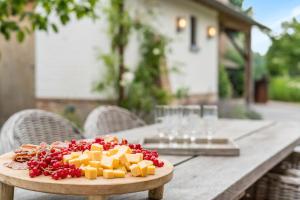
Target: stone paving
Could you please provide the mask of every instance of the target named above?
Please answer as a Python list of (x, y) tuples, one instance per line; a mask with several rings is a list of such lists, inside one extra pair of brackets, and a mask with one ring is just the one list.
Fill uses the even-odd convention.
[(262, 115), (263, 119), (269, 120), (280, 121), (299, 121), (300, 123), (300, 103), (291, 103), (272, 101), (270, 101), (266, 104), (255, 104), (251, 105), (251, 109), (252, 108), (256, 111)]

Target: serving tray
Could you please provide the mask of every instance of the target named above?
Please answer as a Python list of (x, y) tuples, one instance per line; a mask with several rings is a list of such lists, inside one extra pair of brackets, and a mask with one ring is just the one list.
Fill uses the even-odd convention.
[(215, 156), (239, 156), (240, 150), (236, 143), (231, 140), (227, 138), (214, 138), (211, 140), (204, 138), (196, 138), (192, 144), (189, 139), (180, 138), (176, 138), (170, 142), (168, 138), (155, 136), (150, 138), (144, 138), (142, 142), (144, 148), (152, 150), (157, 150), (159, 154), (172, 155), (187, 155), (194, 156), (198, 155)]
[(83, 177), (79, 178), (70, 178), (59, 180), (54, 180), (49, 177), (43, 176), (32, 178), (29, 177), (27, 170), (13, 170), (3, 165), (12, 160), (13, 153), (8, 153), (0, 156), (0, 200), (13, 200), (13, 186), (35, 191), (59, 194), (76, 195), (81, 195), (88, 196), (89, 200), (105, 200), (109, 195), (124, 194), (134, 192), (145, 191), (149, 190), (149, 198), (154, 199), (162, 199), (163, 195), (163, 186), (172, 179), (173, 173), (173, 165), (165, 159), (164, 161), (164, 166), (160, 168), (156, 168), (156, 172), (155, 175), (144, 177), (133, 177), (128, 174), (127, 173), (125, 178), (111, 179), (105, 179), (101, 176), (94, 180), (90, 180)]

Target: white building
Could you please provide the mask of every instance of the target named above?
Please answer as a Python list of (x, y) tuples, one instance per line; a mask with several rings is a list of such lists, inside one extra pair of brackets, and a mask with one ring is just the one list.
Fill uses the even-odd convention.
[[(126, 0), (126, 7), (132, 12), (136, 10), (140, 13), (150, 9), (156, 14), (150, 23), (161, 32), (173, 40), (170, 46), (172, 52), (167, 55), (168, 67), (180, 63), (182, 74), (170, 74), (170, 85), (173, 92), (182, 87), (189, 87), (189, 95), (194, 100), (216, 101), (218, 97), (218, 76), (219, 58), (223, 48), (220, 35), (228, 30), (245, 32), (247, 36), (247, 48), (250, 49), (250, 36), (252, 24), (264, 28), (265, 27), (224, 2), (213, 0)], [(66, 26), (60, 28), (59, 34), (39, 32), (35, 33), (35, 96), (38, 107), (51, 110), (58, 111), (68, 103), (74, 104), (85, 114), (99, 103), (113, 100), (106, 94), (100, 94), (92, 91), (93, 83), (102, 77), (104, 67), (97, 57), (101, 53), (108, 52), (109, 42), (106, 31), (107, 24), (103, 16), (101, 19), (94, 22), (88, 19), (80, 21), (75, 20)], [(126, 65), (134, 67), (138, 61), (138, 41), (132, 37), (127, 48), (125, 58)], [(250, 99), (251, 89), (250, 73), (251, 61), (250, 51), (245, 51), (245, 57), (248, 62), (246, 70), (248, 76), (246, 97)], [(187, 23), (183, 31), (177, 31), (177, 23), (179, 19)], [(212, 32), (211, 38), (208, 32)]]

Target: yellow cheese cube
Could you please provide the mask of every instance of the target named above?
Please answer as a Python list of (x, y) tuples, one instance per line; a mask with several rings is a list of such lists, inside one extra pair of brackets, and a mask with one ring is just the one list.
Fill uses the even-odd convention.
[(80, 159), (77, 158), (69, 160), (69, 164), (71, 165), (75, 165), (76, 168), (79, 168), (81, 166), (81, 162)]
[(119, 150), (116, 148), (112, 149), (110, 149), (107, 154), (109, 156), (111, 156), (117, 154)]
[(147, 174), (152, 175), (156, 174), (155, 173), (155, 168), (156, 170), (155, 166), (151, 165), (147, 167)]
[(101, 153), (105, 156), (108, 156), (109, 155), (109, 151), (104, 151)]
[(101, 168), (101, 162), (99, 161), (89, 161), (89, 165), (92, 167), (99, 168)]
[(123, 155), (119, 155), (120, 164), (124, 165), (128, 171), (129, 169), (130, 171), (129, 166), (130, 168), (130, 163), (125, 155), (126, 154), (121, 154)]
[(81, 155), (82, 155), (82, 152), (71, 152), (71, 157), (72, 159), (77, 158)]
[(140, 167), (136, 164), (134, 164), (130, 166), (131, 175), (136, 177), (141, 175), (141, 172), (142, 174)]
[(85, 177), (89, 179), (96, 179), (97, 177), (97, 169), (93, 167), (86, 167), (85, 170)]
[(121, 170), (125, 172), (126, 175), (127, 171), (127, 170), (125, 166), (119, 166), (118, 170)]
[(90, 150), (85, 150), (83, 153), (83, 155), (88, 155), (89, 151)]
[(143, 177), (147, 176), (147, 169), (148, 165), (147, 162), (144, 162), (142, 161), (138, 163), (138, 165), (141, 170), (141, 176)]
[(101, 164), (103, 168), (108, 169), (114, 169), (119, 167), (119, 160), (117, 158), (113, 157), (103, 156), (102, 161), (101, 159)]
[(103, 174), (103, 168), (99, 167), (98, 169), (97, 167), (97, 176), (102, 176)]
[(85, 172), (86, 166), (85, 165), (81, 165), (79, 168), (81, 169), (81, 175), (84, 176), (85, 176)]
[(102, 156), (102, 152), (100, 151), (89, 151), (88, 154), (89, 159), (93, 161), (101, 161)]
[(117, 178), (124, 178), (125, 176), (125, 172), (121, 170), (116, 170), (112, 171), (114, 172), (114, 177)]
[(103, 172), (103, 177), (109, 179), (115, 178), (114, 177), (114, 171), (110, 169), (104, 169)]
[(143, 160), (138, 163), (138, 164), (143, 165), (150, 166), (148, 165), (153, 165), (153, 162), (149, 160)]
[(68, 163), (68, 161), (72, 159), (71, 155), (64, 155), (63, 157), (63, 161), (64, 163)]
[(135, 164), (139, 163), (143, 158), (142, 159), (142, 154), (138, 153), (134, 154), (125, 154), (126, 157), (129, 162)]
[(132, 153), (132, 150), (126, 145), (121, 145), (117, 147), (119, 150), (119, 152), (124, 153), (130, 153), (128, 154)]
[(80, 160), (81, 164), (88, 165), (90, 160), (88, 156), (89, 155), (83, 154), (78, 158)]
[(99, 144), (95, 143), (91, 145), (91, 151), (103, 151), (103, 146)]

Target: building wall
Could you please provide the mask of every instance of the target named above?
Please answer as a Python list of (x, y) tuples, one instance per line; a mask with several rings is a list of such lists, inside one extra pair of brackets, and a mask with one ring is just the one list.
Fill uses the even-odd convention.
[(13, 114), (21, 110), (35, 107), (34, 76), (34, 35), (27, 36), (25, 40), (22, 44), (19, 44), (16, 39), (15, 35), (12, 35), (11, 40), (7, 42), (1, 35), (0, 40), (0, 125), (6, 120)]
[[(59, 34), (38, 32), (36, 35), (36, 64), (37, 68), (36, 77), (36, 96), (39, 98), (74, 99), (107, 99), (113, 96), (110, 94), (99, 95), (93, 92), (92, 87), (93, 83), (99, 79), (103, 73), (103, 67), (101, 63), (97, 58), (100, 52), (108, 52), (108, 39), (106, 35), (106, 24), (103, 16), (102, 19), (96, 22), (90, 20), (74, 21), (66, 27), (61, 28)], [(148, 1), (141, 0), (137, 1), (128, 1), (128, 7), (132, 10), (145, 10), (145, 4), (154, 11), (155, 15), (149, 18), (160, 31), (172, 39), (171, 48), (172, 52), (168, 56), (169, 66), (180, 66), (182, 73), (178, 74), (171, 74), (171, 87), (174, 92), (178, 89), (184, 86), (188, 87), (191, 94), (198, 94), (217, 93), (217, 77), (218, 49), (217, 51), (218, 36), (209, 40), (206, 36), (206, 31), (208, 26), (213, 26), (218, 27), (217, 12), (213, 11), (196, 4), (185, 1), (174, 0), (156, 1)], [(194, 14), (198, 20), (198, 34), (199, 52), (190, 52), (190, 34), (189, 17)], [(129, 47), (126, 52), (126, 61), (128, 66), (132, 67), (136, 66), (138, 55), (138, 46), (137, 41), (133, 39), (130, 43)], [(180, 33), (176, 33), (175, 21), (178, 16), (186, 17), (188, 24), (186, 29)]]

